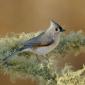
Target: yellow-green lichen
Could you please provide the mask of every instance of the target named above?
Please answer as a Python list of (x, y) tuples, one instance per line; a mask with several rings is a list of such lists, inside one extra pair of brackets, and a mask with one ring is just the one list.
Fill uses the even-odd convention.
[[(59, 57), (68, 56), (69, 58), (69, 55), (76, 55), (76, 56), (81, 52), (85, 52), (85, 35), (80, 31), (78, 32), (71, 32), (67, 34), (62, 34), (60, 42), (58, 46), (51, 52), (47, 55), (49, 62), (42, 62), (40, 63), (38, 62), (35, 54), (28, 52), (22, 52), (16, 55), (15, 55), (11, 58), (10, 58), (8, 62), (9, 62), (6, 66), (1, 64), (3, 63), (2, 59), (9, 55), (12, 51), (21, 46), (21, 42), (22, 43), (26, 40), (28, 40), (33, 37), (37, 36), (42, 32), (34, 33), (29, 33), (13, 34), (15, 33), (7, 35), (3, 38), (1, 36), (0, 41), (0, 70), (5, 73), (8, 74), (13, 77), (17, 78), (26, 78), (30, 77), (34, 79), (38, 79), (42, 85), (85, 85), (85, 68), (82, 64), (83, 68), (82, 69), (75, 71), (74, 71), (71, 69), (68, 68), (71, 66), (66, 67), (59, 72), (58, 73), (57, 68), (54, 62), (55, 62), (55, 58)], [(39, 55), (38, 57), (40, 57)]]

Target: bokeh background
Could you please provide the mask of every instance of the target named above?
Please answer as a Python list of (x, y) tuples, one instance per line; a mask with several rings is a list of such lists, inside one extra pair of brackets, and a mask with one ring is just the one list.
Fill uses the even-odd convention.
[[(4, 35), (11, 32), (19, 33), (24, 32), (29, 32), (41, 30), (45, 30), (49, 25), (49, 20), (53, 18), (55, 20), (61, 24), (67, 31), (72, 31), (70, 30), (76, 31), (81, 30), (85, 31), (85, 0), (0, 0), (0, 35)], [(59, 65), (61, 66), (65, 64), (62, 63), (69, 62), (76, 68), (76, 69), (81, 68), (82, 64), (84, 64), (85, 63), (85, 59), (84, 54), (81, 53), (79, 56), (75, 57), (71, 57), (65, 60), (61, 59), (60, 59), (61, 61)], [(8, 76), (4, 76), (3, 74), (0, 74), (0, 85), (35, 85), (36, 82), (35, 81), (27, 80), (18, 80), (14, 83), (11, 83)]]

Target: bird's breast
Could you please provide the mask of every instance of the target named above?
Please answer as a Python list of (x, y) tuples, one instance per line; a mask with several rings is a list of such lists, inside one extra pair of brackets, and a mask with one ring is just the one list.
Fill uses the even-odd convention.
[(49, 46), (41, 47), (35, 49), (34, 52), (39, 55), (43, 55), (47, 54), (53, 50), (58, 44), (59, 43), (54, 42), (53, 44)]

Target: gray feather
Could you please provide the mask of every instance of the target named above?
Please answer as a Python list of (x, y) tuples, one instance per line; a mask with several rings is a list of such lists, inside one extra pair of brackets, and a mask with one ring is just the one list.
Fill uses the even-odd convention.
[(49, 35), (49, 36), (44, 33), (46, 32), (42, 32), (39, 36), (33, 38), (24, 42), (23, 45), (23, 50), (27, 48), (33, 48), (38, 47), (47, 46), (53, 43), (54, 42), (53, 38)]

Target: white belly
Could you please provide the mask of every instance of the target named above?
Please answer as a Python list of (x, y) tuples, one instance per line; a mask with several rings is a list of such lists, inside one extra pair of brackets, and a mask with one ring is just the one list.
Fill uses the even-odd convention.
[(47, 54), (53, 50), (58, 44), (56, 43), (52, 44), (54, 45), (44, 47), (40, 47), (34, 50), (35, 53), (39, 55), (43, 55)]
[(27, 51), (32, 52), (39, 55), (43, 55), (47, 54), (53, 50), (57, 45), (58, 44), (53, 43), (55, 44), (53, 44), (49, 46), (44, 47), (40, 47), (35, 49), (28, 48), (22, 51)]
[(52, 52), (52, 48), (46, 47), (40, 47), (42, 48), (37, 48), (35, 51), (35, 53), (39, 55), (43, 55), (48, 54), (51, 50)]

